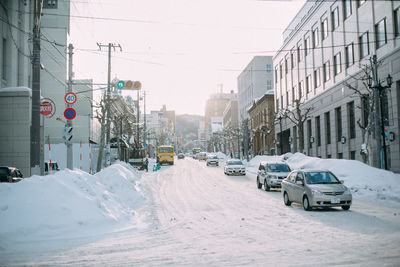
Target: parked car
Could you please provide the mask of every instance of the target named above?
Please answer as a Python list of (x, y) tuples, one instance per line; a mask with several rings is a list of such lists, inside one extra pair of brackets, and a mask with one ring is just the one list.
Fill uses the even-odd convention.
[(257, 186), (260, 190), (264, 184), (264, 190), (269, 192), (271, 188), (281, 188), (281, 183), (284, 178), (286, 178), (291, 171), (289, 166), (286, 163), (282, 162), (273, 163), (261, 162), (259, 166), (257, 177)]
[(178, 159), (184, 159), (185, 157), (186, 156), (182, 153), (178, 153), (178, 157), (177, 155)]
[(246, 169), (242, 161), (238, 159), (231, 159), (227, 161), (225, 166), (224, 169), (224, 173), (227, 175), (246, 175)]
[(212, 165), (219, 166), (219, 160), (217, 155), (213, 154), (210, 154), (207, 156), (206, 163), (207, 166)]
[(319, 170), (313, 170), (300, 170), (292, 171), (282, 182), (282, 193), (285, 205), (290, 206), (292, 202), (294, 202), (302, 204), (304, 209), (308, 211), (315, 207), (330, 207), (341, 206), (343, 210), (348, 210), (352, 203), (352, 195), (350, 191), (334, 174), (329, 171)]
[(50, 162), (45, 161), (47, 162), (45, 162), (45, 167), (44, 171), (45, 175), (50, 174), (56, 172), (60, 170), (58, 166), (58, 163), (56, 161), (52, 162), (51, 163), (51, 168), (50, 166)]
[(207, 157), (207, 153), (205, 152), (199, 152), (198, 155), (198, 160), (201, 161), (202, 160), (206, 161)]
[(4, 166), (2, 167), (0, 167), (0, 182), (10, 182), (8, 183), (18, 182), (22, 180), (23, 179), (23, 175), (21, 171), (18, 169), (14, 167), (10, 167)]

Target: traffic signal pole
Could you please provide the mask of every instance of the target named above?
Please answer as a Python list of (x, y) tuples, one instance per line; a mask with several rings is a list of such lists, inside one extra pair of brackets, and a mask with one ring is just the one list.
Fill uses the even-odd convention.
[[(72, 80), (73, 76), (72, 67), (73, 45), (69, 43), (68, 50), (68, 93), (73, 91), (72, 90), (72, 85), (73, 81)], [(67, 168), (71, 170), (73, 169), (73, 145), (71, 141), (69, 140), (65, 140), (67, 147)], [(67, 120), (66, 124), (65, 125), (65, 129), (69, 129), (69, 127), (72, 128), (72, 120)], [(66, 103), (66, 108), (72, 107), (71, 106), (71, 105)]]

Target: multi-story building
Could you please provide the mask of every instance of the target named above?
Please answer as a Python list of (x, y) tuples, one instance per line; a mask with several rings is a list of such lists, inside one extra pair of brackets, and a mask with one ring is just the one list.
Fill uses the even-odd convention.
[(270, 154), (274, 154), (274, 125), (275, 127), (274, 118), (274, 93), (266, 93), (260, 98), (253, 101), (253, 104), (248, 111), (250, 119), (251, 135), (251, 144), (252, 150), (255, 154), (264, 155)]
[[(276, 127), (276, 139), (292, 145), (286, 147), (282, 152), (290, 151), (295, 152), (302, 146), (304, 154), (325, 158), (338, 158), (363, 160), (377, 167), (382, 166), (377, 147), (382, 146), (374, 139), (380, 135), (379, 128), (375, 128), (369, 139), (365, 137), (367, 132), (358, 125), (367, 126), (380, 119), (375, 114), (380, 114), (379, 110), (370, 110), (355, 89), (366, 95), (369, 89), (369, 96), (376, 91), (365, 85), (361, 80), (364, 74), (365, 66), (371, 67), (370, 58), (375, 55), (380, 63), (377, 72), (379, 79), (384, 82), (389, 73), (394, 81), (391, 90), (386, 90), (379, 100), (383, 102), (383, 116), (392, 133), (390, 139), (386, 140), (386, 149), (388, 157), (388, 168), (394, 171), (400, 171), (399, 133), (400, 69), (400, 1), (317, 1), (311, 0), (306, 2), (302, 8), (283, 33), (284, 43), (274, 57), (275, 99), (275, 110), (283, 115)], [(284, 115), (289, 111), (295, 111), (298, 106), (305, 117), (304, 125), (290, 120)]]
[(238, 99), (239, 121), (240, 125), (244, 119), (245, 120), (249, 118), (248, 112), (247, 112), (249, 108), (252, 104), (254, 99), (256, 99), (264, 95), (268, 91), (273, 90), (273, 67), (272, 56), (255, 56), (241, 73), (238, 77)]
[(236, 100), (232, 100), (229, 102), (228, 103), (224, 111), (222, 116), (223, 118), (223, 127), (226, 128), (232, 128), (230, 129), (238, 128), (238, 103), (237, 98)]

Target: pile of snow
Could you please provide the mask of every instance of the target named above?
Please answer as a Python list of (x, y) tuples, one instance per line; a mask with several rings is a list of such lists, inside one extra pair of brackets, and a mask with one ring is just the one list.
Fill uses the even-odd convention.
[(216, 154), (220, 162), (226, 162), (228, 158), (229, 157), (225, 154), (221, 152), (217, 152)]
[(33, 176), (15, 184), (0, 183), (0, 243), (6, 243), (14, 241), (37, 240), (46, 240), (87, 236), (94, 236), (100, 233), (107, 233), (140, 227), (142, 222), (137, 211), (144, 203), (144, 198), (139, 183), (140, 173), (126, 163), (119, 162), (94, 175), (92, 175), (77, 169), (71, 171), (67, 169), (48, 176)]
[(354, 160), (334, 159), (322, 159), (314, 157), (310, 157), (300, 153), (292, 154), (293, 153), (288, 153), (282, 156), (257, 156), (250, 161), (247, 165), (248, 171), (251, 173), (257, 173), (257, 169), (261, 161), (270, 162), (275, 162), (284, 161), (289, 165), (292, 170), (297, 169), (305, 169), (307, 168), (323, 170), (328, 170), (335, 174), (339, 179), (344, 181), (345, 185), (351, 189), (354, 198), (357, 198), (370, 201), (391, 201), (391, 203), (400, 204), (400, 174), (396, 174), (392, 172), (372, 167), (365, 164), (359, 161)]

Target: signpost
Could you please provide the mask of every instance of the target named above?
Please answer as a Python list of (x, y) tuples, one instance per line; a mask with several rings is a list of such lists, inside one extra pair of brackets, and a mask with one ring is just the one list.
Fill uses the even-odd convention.
[(66, 110), (64, 112), (64, 117), (68, 120), (73, 120), (76, 116), (76, 112), (74, 108), (66, 108)]
[(77, 98), (76, 94), (72, 92), (68, 92), (65, 96), (64, 99), (66, 103), (70, 105), (74, 104), (77, 100)]

